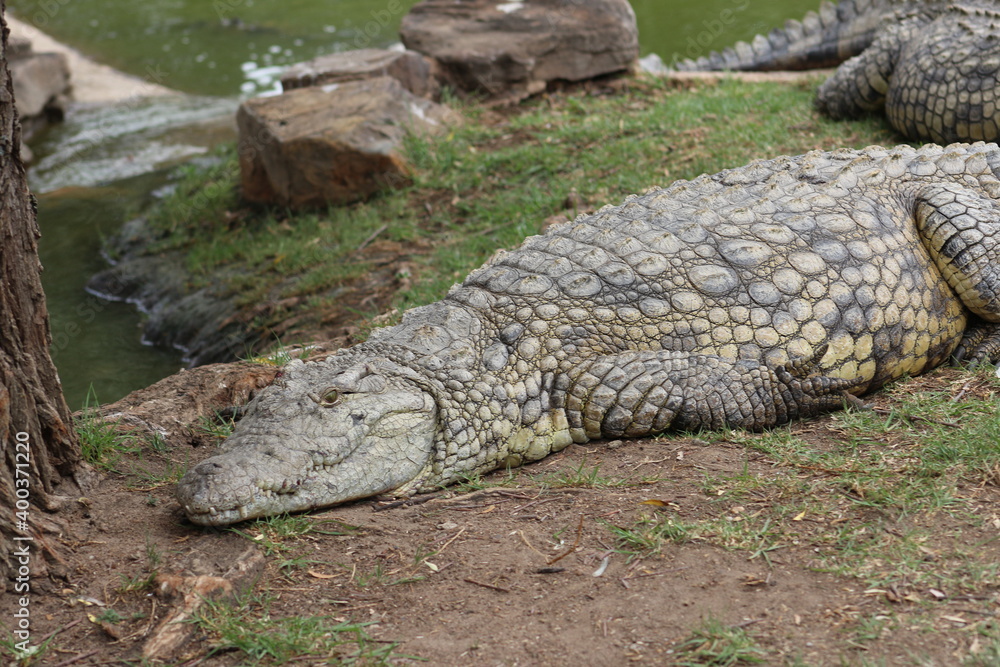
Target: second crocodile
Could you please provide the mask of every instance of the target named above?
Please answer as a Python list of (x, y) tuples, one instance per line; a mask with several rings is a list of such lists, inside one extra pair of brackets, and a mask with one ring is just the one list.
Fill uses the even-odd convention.
[(846, 396), (871, 391), (896, 378), (936, 367), (956, 352), (970, 360), (994, 360), (1000, 344), (1000, 148), (992, 144), (817, 152), (765, 161), (657, 189), (553, 228), (494, 258), (436, 303), (408, 311), (400, 324), (373, 332), (367, 341), (317, 362), (292, 362), (277, 381), (256, 397), (219, 454), (193, 467), (178, 484), (177, 497), (193, 523), (219, 525), (275, 513), (309, 509), (386, 492), (401, 494), (429, 491), (471, 475), (537, 460), (574, 442), (655, 434), (667, 429), (764, 428), (841, 407)]
[(846, 0), (838, 5), (825, 2), (818, 13), (810, 13), (802, 22), (790, 21), (785, 28), (707, 57), (678, 63), (678, 70), (729, 70), (808, 69), (843, 64), (817, 91), (817, 108), (834, 118), (850, 118), (884, 109), (893, 127), (907, 137), (938, 142), (993, 140), (1000, 138), (1000, 2), (981, 0), (942, 2), (935, 0)]

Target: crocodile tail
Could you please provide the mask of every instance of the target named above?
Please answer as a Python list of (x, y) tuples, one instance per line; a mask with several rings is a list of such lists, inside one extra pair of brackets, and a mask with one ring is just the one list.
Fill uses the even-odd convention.
[(707, 56), (676, 62), (675, 69), (683, 71), (761, 70), (803, 70), (833, 67), (858, 54), (872, 43), (880, 26), (885, 20), (918, 15), (933, 15), (945, 2), (918, 2), (914, 0), (845, 0), (837, 4), (824, 0), (818, 11), (809, 11), (802, 20), (788, 20), (783, 28), (776, 28), (766, 35), (757, 35), (750, 43), (740, 42), (719, 52), (713, 51)]

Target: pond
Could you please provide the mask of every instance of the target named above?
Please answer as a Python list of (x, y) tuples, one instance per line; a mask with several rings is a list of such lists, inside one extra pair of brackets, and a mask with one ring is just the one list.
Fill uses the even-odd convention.
[[(386, 46), (398, 40), (398, 23), (416, 0), (150, 0), (132, 3), (107, 0), (7, 0), (8, 12), (99, 61), (190, 95), (185, 98), (74, 112), (65, 123), (32, 142), (39, 164), (31, 173), (31, 187), (39, 196), (40, 251), (54, 337), (55, 357), (70, 408), (81, 408), (91, 388), (101, 402), (113, 401), (182, 367), (181, 353), (143, 345), (139, 329), (140, 315), (128, 304), (108, 304), (85, 293), (86, 279), (105, 265), (99, 255), (100, 237), (111, 233), (166, 183), (169, 167), (232, 137), (232, 116), (240, 98), (274, 90), (283, 67), (327, 53), (371, 46)], [(818, 6), (813, 0), (786, 0), (764, 3), (747, 0), (706, 0), (696, 3), (673, 0), (631, 0), (639, 22), (641, 54), (656, 53), (667, 63), (686, 57), (696, 57), (767, 30)]]

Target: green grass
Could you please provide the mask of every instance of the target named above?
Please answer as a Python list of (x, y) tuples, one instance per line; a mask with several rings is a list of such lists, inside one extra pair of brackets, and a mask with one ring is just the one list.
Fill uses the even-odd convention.
[(125, 454), (134, 454), (141, 451), (133, 437), (121, 433), (120, 421), (109, 421), (104, 419), (97, 410), (99, 403), (92, 388), (80, 413), (74, 420), (74, 427), (78, 436), (83, 460), (100, 469), (113, 472)]
[(280, 570), (287, 576), (311, 564), (325, 564), (325, 561), (313, 560), (300, 555), (303, 538), (311, 534), (326, 535), (350, 535), (358, 532), (360, 528), (334, 520), (317, 519), (309, 516), (281, 514), (264, 518), (248, 523), (244, 528), (228, 528), (233, 532), (260, 546), (266, 556), (275, 558)]
[[(189, 466), (187, 462), (181, 463), (170, 460), (157, 464), (147, 464), (143, 462), (142, 452), (138, 452), (136, 457), (138, 461), (130, 460), (127, 472), (129, 479), (127, 483), (129, 489), (135, 490), (148, 491), (158, 488), (175, 484), (183, 477)], [(148, 504), (156, 504), (155, 499)]]
[(30, 667), (34, 665), (41, 665), (46, 659), (49, 649), (52, 648), (59, 631), (53, 632), (37, 644), (26, 645), (24, 651), (19, 648), (24, 645), (24, 640), (10, 633), (5, 623), (0, 622), (0, 626), (11, 636), (0, 639), (0, 653), (13, 660), (8, 664), (14, 667)]
[(230, 603), (207, 600), (192, 619), (210, 639), (212, 646), (206, 658), (221, 654), (235, 653), (238, 664), (261, 665), (301, 664), (304, 659), (313, 664), (362, 665), (371, 666), (392, 664), (400, 656), (395, 653), (395, 643), (375, 641), (369, 636), (363, 623), (337, 622), (325, 616), (291, 617), (272, 617), (269, 611), (271, 599), (260, 596), (247, 596)]
[(653, 477), (609, 477), (601, 474), (600, 465), (589, 466), (585, 459), (574, 469), (545, 475), (535, 481), (542, 487), (554, 489), (565, 488), (609, 488), (635, 486), (654, 483), (660, 479)]
[(705, 665), (709, 666), (728, 667), (740, 665), (759, 664), (767, 662), (767, 653), (757, 646), (744, 628), (729, 626), (714, 618), (703, 619), (699, 627), (693, 630), (690, 637), (676, 645), (674, 652), (676, 659), (672, 664), (683, 666)]
[[(156, 546), (147, 536), (145, 553), (146, 557), (146, 567), (144, 573), (130, 576), (123, 573), (119, 575), (120, 581), (118, 588), (119, 593), (140, 592), (148, 592), (154, 588), (162, 560), (162, 556)], [(119, 621), (107, 621), (113, 623)]]
[(234, 419), (229, 416), (225, 416), (216, 411), (213, 416), (202, 415), (194, 427), (195, 431), (217, 441), (221, 441), (228, 437), (232, 434), (235, 424)]

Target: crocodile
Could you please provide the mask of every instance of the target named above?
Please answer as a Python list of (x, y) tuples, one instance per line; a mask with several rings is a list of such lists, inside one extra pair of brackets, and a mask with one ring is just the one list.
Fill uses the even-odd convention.
[(814, 152), (765, 160), (628, 197), (624, 202), (552, 227), (508, 252), (499, 252), (437, 302), (407, 311), (397, 325), (375, 330), (366, 341), (317, 361), (294, 361), (252, 400), (220, 453), (194, 466), (180, 481), (175, 494), (193, 524), (221, 525), (276, 513), (311, 509), (378, 494), (401, 496), (434, 490), (472, 475), (534, 461), (577, 442), (730, 426), (758, 430), (833, 410), (901, 376), (919, 374), (952, 358), (993, 362), (1000, 352), (1000, 146), (979, 143)]
[(906, 0), (847, 0), (837, 5), (827, 2), (800, 22), (791, 20), (786, 27), (705, 57), (677, 63), (677, 70), (736, 70), (809, 69), (840, 65), (817, 90), (816, 107), (833, 119), (854, 118), (884, 109), (891, 125), (905, 137), (944, 143), (960, 141), (994, 141), (1000, 137), (1000, 2), (984, 0), (961, 0), (953, 2)]

